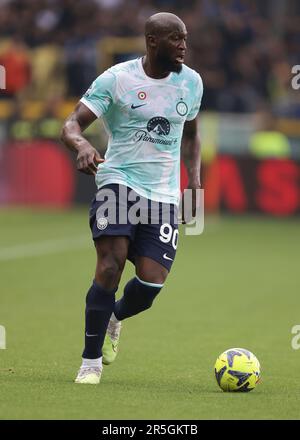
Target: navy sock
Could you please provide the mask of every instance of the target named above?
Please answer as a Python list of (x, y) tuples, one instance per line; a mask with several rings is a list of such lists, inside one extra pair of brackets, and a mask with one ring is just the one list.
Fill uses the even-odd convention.
[(115, 293), (117, 289), (111, 291), (107, 291), (94, 281), (86, 296), (85, 323), (85, 348), (81, 357), (88, 359), (95, 359), (102, 356), (102, 348), (109, 320), (113, 311), (115, 302)]
[(164, 284), (155, 284), (142, 281), (139, 278), (135, 277), (128, 282), (125, 287), (123, 296), (120, 300), (115, 303), (114, 313), (117, 319), (122, 320), (135, 315), (151, 307), (155, 297), (157, 296)]

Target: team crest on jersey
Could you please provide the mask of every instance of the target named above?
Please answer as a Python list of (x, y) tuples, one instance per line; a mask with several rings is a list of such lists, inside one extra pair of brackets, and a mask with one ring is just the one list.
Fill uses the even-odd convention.
[(145, 100), (147, 96), (145, 92), (141, 91), (138, 93), (138, 98), (141, 100)]
[(155, 118), (151, 118), (148, 122), (147, 127), (148, 132), (153, 132), (159, 135), (160, 136), (164, 135), (168, 135), (170, 132), (170, 124), (168, 120), (166, 118), (162, 117), (153, 117)]
[(188, 108), (185, 102), (183, 101), (181, 101), (177, 103), (176, 108), (177, 113), (181, 116), (185, 116), (187, 114), (188, 110)]
[(97, 225), (98, 229), (102, 230), (106, 229), (107, 225), (108, 227), (108, 222), (107, 218), (103, 217), (99, 217), (101, 218), (97, 219)]

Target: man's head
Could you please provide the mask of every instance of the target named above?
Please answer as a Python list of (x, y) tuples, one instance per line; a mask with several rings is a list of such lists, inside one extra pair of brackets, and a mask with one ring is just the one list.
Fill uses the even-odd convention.
[(147, 51), (161, 67), (167, 70), (179, 73), (181, 71), (186, 49), (186, 43), (187, 31), (185, 25), (180, 18), (173, 14), (169, 13), (157, 13), (148, 19), (145, 26), (145, 34)]

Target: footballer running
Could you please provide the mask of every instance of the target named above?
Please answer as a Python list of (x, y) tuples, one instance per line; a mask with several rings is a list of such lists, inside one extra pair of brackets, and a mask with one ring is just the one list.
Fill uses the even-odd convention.
[[(90, 225), (97, 255), (95, 275), (86, 297), (85, 320), (85, 344), (82, 356), (82, 363), (75, 381), (81, 384), (99, 384), (103, 366), (113, 362), (117, 354), (122, 321), (150, 308), (163, 287), (175, 258), (178, 238), (178, 225), (177, 218), (180, 196), (180, 158), (182, 157), (188, 173), (188, 188), (192, 190), (193, 200), (200, 185), (200, 147), (198, 142), (196, 117), (199, 111), (203, 92), (203, 84), (199, 74), (184, 64), (187, 34), (186, 26), (176, 15), (169, 13), (159, 13), (150, 17), (145, 24), (146, 56), (118, 64), (108, 69), (98, 77), (80, 100), (74, 111), (65, 121), (61, 138), (65, 145), (77, 154), (77, 170), (96, 177), (97, 193), (90, 208)], [(148, 221), (132, 222), (129, 215), (125, 222), (118, 217), (114, 221), (100, 210), (109, 202), (117, 213), (120, 206), (128, 214), (134, 203), (132, 193), (146, 203)], [(102, 118), (109, 137), (107, 149), (104, 159), (99, 153), (83, 136), (83, 131), (98, 118)], [(127, 282), (122, 296), (117, 302), (115, 297), (127, 258), (135, 265), (135, 277)], [(154, 203), (156, 207), (156, 222), (150, 221), (151, 209)], [(162, 214), (167, 207), (170, 219), (166, 222)], [(115, 197), (105, 197), (111, 193)]]

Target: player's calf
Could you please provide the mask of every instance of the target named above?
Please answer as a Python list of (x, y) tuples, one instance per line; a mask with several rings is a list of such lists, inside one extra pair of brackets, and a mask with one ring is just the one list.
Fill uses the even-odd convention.
[(121, 320), (128, 318), (148, 309), (151, 307), (155, 298), (158, 294), (163, 286), (163, 284), (157, 284), (143, 281), (136, 276), (136, 277), (129, 281), (125, 287), (123, 297), (118, 301), (115, 304), (114, 312), (111, 317), (108, 326), (102, 350), (103, 360), (103, 364), (108, 365), (112, 363), (116, 358), (118, 352), (118, 348), (121, 328)]
[(125, 287), (123, 296), (120, 300), (115, 303), (114, 313), (117, 319), (120, 321), (135, 315), (150, 308), (155, 298), (163, 287), (163, 284), (159, 284), (147, 282), (140, 279), (136, 276), (136, 277), (130, 280)]

